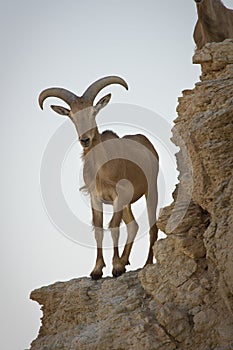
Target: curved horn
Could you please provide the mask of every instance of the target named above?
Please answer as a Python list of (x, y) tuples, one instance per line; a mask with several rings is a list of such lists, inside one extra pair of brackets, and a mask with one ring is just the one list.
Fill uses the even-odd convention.
[(93, 104), (95, 98), (100, 91), (105, 87), (111, 84), (119, 84), (123, 86), (128, 90), (128, 86), (126, 82), (121, 78), (117, 76), (107, 76), (109, 77), (105, 77), (98, 80), (89, 86), (82, 96), (82, 98), (83, 98), (89, 101)]
[(70, 105), (80, 97), (77, 96), (73, 93), (65, 89), (61, 88), (48, 88), (41, 92), (39, 96), (39, 104), (42, 110), (43, 108), (43, 104), (44, 100), (48, 97), (54, 97), (62, 99), (65, 102), (70, 106), (72, 106)]

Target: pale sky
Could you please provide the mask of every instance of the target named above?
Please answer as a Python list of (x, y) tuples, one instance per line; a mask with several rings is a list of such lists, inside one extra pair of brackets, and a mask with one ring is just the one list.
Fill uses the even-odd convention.
[[(0, 348), (6, 350), (25, 350), (38, 333), (41, 315), (38, 304), (29, 300), (29, 295), (32, 290), (51, 283), (89, 275), (94, 265), (95, 255), (93, 235), (91, 231), (88, 198), (84, 198), (78, 191), (81, 181), (81, 148), (77, 142), (73, 124), (64, 124), (66, 119), (54, 113), (48, 106), (54, 101), (46, 101), (44, 111), (39, 110), (37, 99), (42, 89), (53, 86), (64, 87), (80, 95), (94, 80), (109, 75), (118, 75), (126, 80), (129, 86), (129, 92), (118, 86), (110, 86), (103, 91), (112, 93), (111, 105), (98, 115), (98, 121), (103, 127), (115, 129), (120, 135), (124, 133), (144, 132), (156, 146), (161, 157), (161, 170), (159, 188), (161, 194), (160, 207), (170, 203), (177, 176), (174, 155), (175, 149), (169, 141), (172, 122), (176, 117), (177, 100), (183, 90), (192, 88), (199, 79), (200, 67), (191, 64), (195, 46), (192, 35), (196, 19), (196, 10), (194, 0), (161, 1), (149, 0), (104, 0), (32, 1), (0, 0), (1, 62), (1, 108), (2, 112), (1, 145), (2, 152), (1, 183), (1, 276), (1, 325)], [(46, 194), (41, 186), (40, 175), (44, 176), (45, 187), (50, 188), (50, 183), (46, 183), (46, 175), (53, 163), (50, 151), (51, 143), (54, 147), (52, 156), (60, 158), (64, 144), (68, 147), (60, 169), (62, 193), (70, 210), (84, 225), (83, 242), (75, 243), (68, 231), (62, 234), (43, 200)], [(139, 268), (144, 264), (147, 253), (148, 235), (141, 235), (135, 244), (131, 259), (131, 269)], [(107, 265), (106, 274), (111, 274), (111, 249), (105, 252)], [(143, 203), (136, 208), (136, 216), (143, 212)], [(233, 1), (229, 0), (225, 4), (232, 7)], [(56, 198), (53, 204), (56, 210)]]

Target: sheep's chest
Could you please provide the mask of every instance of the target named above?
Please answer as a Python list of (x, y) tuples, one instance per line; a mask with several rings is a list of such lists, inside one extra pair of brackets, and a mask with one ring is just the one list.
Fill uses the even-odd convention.
[(116, 197), (116, 182), (109, 177), (106, 172), (103, 171), (103, 169), (96, 170), (96, 168), (90, 166), (90, 164), (86, 163), (85, 162), (83, 174), (84, 180), (84, 181), (89, 193), (93, 193), (96, 196), (104, 203), (108, 204), (112, 204), (114, 200)]
[(102, 202), (106, 204), (112, 204), (113, 202), (116, 197), (115, 183), (104, 177), (101, 176), (100, 177), (98, 173), (96, 177), (95, 188), (97, 189), (95, 189), (97, 197), (99, 197)]

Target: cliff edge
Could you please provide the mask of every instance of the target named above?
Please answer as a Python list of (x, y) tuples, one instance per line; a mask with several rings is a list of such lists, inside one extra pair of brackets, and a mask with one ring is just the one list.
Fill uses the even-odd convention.
[(42, 305), (43, 316), (38, 338), (31, 343), (31, 350), (56, 350), (60, 349), (81, 350), (136, 350), (171, 350), (175, 349), (192, 350), (233, 350), (233, 344), (233, 169), (233, 40), (228, 39), (221, 43), (211, 43), (195, 53), (193, 59), (194, 63), (201, 64), (202, 72), (200, 79), (193, 90), (184, 90), (177, 109), (178, 117), (175, 121), (172, 140), (180, 149), (177, 155), (179, 182), (173, 195), (174, 200), (172, 204), (161, 210), (158, 224), (160, 229), (167, 234), (167, 238), (156, 242), (154, 252), (157, 263), (140, 270), (127, 273), (116, 279), (109, 277), (96, 282), (88, 278), (75, 279), (68, 282), (60, 282), (31, 292), (31, 299)]

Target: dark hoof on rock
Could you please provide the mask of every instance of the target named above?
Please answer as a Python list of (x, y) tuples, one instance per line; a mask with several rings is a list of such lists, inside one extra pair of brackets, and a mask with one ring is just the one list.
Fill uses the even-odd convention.
[(123, 271), (117, 270), (112, 272), (114, 278), (115, 277), (116, 278), (120, 276), (125, 273), (126, 270)]
[(91, 273), (90, 275), (93, 281), (94, 280), (98, 280), (102, 278), (102, 274), (95, 273)]

